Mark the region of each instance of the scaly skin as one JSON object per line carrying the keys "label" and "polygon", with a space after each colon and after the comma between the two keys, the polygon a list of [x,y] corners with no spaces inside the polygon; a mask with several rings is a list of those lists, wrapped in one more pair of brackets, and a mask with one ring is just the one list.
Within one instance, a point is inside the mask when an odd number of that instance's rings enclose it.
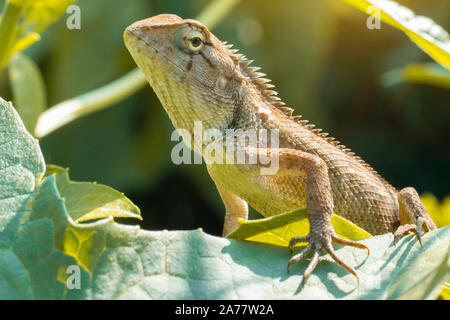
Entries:
{"label": "scaly skin", "polygon": [[[214,36],[207,28],[197,21],[188,19],[184,20],[174,15],[160,15],[131,24],[124,32],[126,46],[151,85],[176,128],[186,130],[181,134],[187,144],[202,155],[207,163],[208,172],[215,183],[226,208],[226,212],[223,235],[227,235],[238,227],[237,218],[247,218],[249,204],[265,217],[306,206],[311,227],[308,237],[296,237],[291,240],[290,247],[299,242],[309,242],[308,246],[289,260],[288,269],[312,250],[313,257],[303,276],[303,284],[318,264],[318,256],[321,249],[327,250],[337,263],[357,277],[356,272],[337,257],[332,246],[332,241],[368,250],[364,245],[337,237],[331,224],[331,216],[333,212],[346,218],[373,234],[395,232],[396,238],[410,232],[416,232],[419,239],[422,231],[433,231],[436,227],[423,206],[416,191],[412,187],[398,191],[381,178],[372,168],[342,145],[297,116],[292,116],[292,109],[284,107],[269,83],[256,68],[249,66],[251,62]],[[201,121],[203,131],[216,128],[224,139],[228,138],[237,145],[234,151],[227,151],[220,159],[230,156],[236,161],[237,151],[243,151],[247,158],[257,156],[256,163],[224,164],[214,160],[214,154],[205,151],[207,143],[196,144],[188,137],[194,135],[195,121]],[[277,145],[270,141],[265,145],[255,145],[239,141],[243,134],[240,130],[266,130],[269,135],[276,130],[279,137]],[[262,174],[261,169],[270,166],[261,160],[264,155],[278,160],[278,170],[273,175]]]}

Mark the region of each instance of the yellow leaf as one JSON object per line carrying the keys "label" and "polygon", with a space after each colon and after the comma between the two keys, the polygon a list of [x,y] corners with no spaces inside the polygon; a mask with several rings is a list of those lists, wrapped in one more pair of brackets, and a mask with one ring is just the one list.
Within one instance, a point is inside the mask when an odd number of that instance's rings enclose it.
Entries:
{"label": "yellow leaf", "polygon": [[388,72],[382,76],[382,83],[386,86],[391,86],[396,84],[400,82],[409,82],[425,84],[443,88],[450,89],[450,71],[433,62],[434,63],[416,63],[410,64],[402,68],[396,69]]}
{"label": "yellow leaf", "polygon": [[440,294],[441,298],[444,300],[450,300],[450,282],[449,284],[448,282],[444,284],[444,287]]}
{"label": "yellow leaf", "polygon": [[443,28],[435,23],[429,18],[421,16],[417,16],[409,9],[400,5],[394,1],[388,0],[343,0],[364,12],[380,19],[394,27],[401,30],[407,34],[409,38],[434,59],[448,69],[450,69],[450,36]]}
{"label": "yellow leaf", "polygon": [[[239,228],[228,236],[228,238],[251,241],[273,245],[287,247],[291,238],[297,236],[306,236],[309,232],[310,227],[306,209],[300,209],[267,218],[249,221],[240,220],[241,224]],[[370,237],[369,233],[358,227],[349,221],[337,215],[332,215],[332,224],[338,236],[348,239],[354,240],[358,240]]]}
{"label": "yellow leaf", "polygon": [[440,205],[439,201],[430,193],[423,193],[420,197],[427,211],[433,220],[436,224],[438,228],[450,225],[450,195],[445,198]]}

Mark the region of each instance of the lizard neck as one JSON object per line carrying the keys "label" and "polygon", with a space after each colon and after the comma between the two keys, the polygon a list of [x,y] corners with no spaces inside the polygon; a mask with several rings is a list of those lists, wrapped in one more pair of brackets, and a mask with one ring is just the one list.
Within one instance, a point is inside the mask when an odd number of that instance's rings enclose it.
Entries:
{"label": "lizard neck", "polygon": [[[206,132],[210,132],[216,130],[220,131],[227,127],[232,120],[236,107],[230,98],[209,95],[203,88],[192,83],[192,78],[189,84],[186,84],[186,79],[183,79],[183,75],[176,73],[172,73],[170,80],[165,72],[158,72],[158,68],[154,68],[152,73],[146,73],[147,79],[161,102],[171,121],[174,126],[183,138],[184,142],[192,149],[201,154],[201,151],[194,144],[194,137],[204,136]],[[180,77],[174,82],[173,77]],[[164,83],[166,85],[158,85]]]}

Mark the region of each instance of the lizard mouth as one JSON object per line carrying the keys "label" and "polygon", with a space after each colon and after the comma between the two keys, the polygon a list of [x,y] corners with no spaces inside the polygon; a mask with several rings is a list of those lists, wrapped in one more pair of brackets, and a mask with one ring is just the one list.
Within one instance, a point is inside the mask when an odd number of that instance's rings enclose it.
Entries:
{"label": "lizard mouth", "polygon": [[131,53],[136,52],[137,43],[135,42],[141,41],[144,46],[152,50],[154,54],[175,67],[181,72],[185,71],[179,66],[168,58],[159,50],[146,41],[145,39],[138,34],[134,28],[129,27],[125,29],[124,36],[125,43],[130,52]]}

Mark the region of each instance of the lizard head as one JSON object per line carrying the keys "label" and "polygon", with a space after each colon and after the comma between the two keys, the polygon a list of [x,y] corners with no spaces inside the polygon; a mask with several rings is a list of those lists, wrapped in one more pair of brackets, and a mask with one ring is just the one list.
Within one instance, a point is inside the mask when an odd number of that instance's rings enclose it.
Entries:
{"label": "lizard head", "polygon": [[164,14],[135,22],[127,28],[124,33],[125,44],[137,64],[144,74],[157,95],[163,106],[177,129],[185,129],[192,133],[193,121],[201,121],[204,129],[211,128],[219,129],[228,123],[233,114],[234,106],[233,102],[234,88],[232,84],[235,75],[236,59],[224,43],[220,41],[202,24],[194,20],[188,19],[184,20],[175,15]]}
{"label": "lizard head", "polygon": [[236,54],[237,50],[231,49],[231,45],[222,42],[213,35],[204,25],[197,21],[189,19],[182,19],[176,15],[162,14],[144,20],[138,21],[126,28],[124,35],[125,44],[138,66],[143,72],[165,109],[176,129],[184,129],[192,135],[195,121],[201,121],[203,131],[212,128],[222,130],[232,128],[241,105],[245,105],[249,107],[256,106],[280,107],[284,105],[276,95],[276,91],[268,90],[273,87],[257,67],[249,67],[250,61],[240,54]]}

